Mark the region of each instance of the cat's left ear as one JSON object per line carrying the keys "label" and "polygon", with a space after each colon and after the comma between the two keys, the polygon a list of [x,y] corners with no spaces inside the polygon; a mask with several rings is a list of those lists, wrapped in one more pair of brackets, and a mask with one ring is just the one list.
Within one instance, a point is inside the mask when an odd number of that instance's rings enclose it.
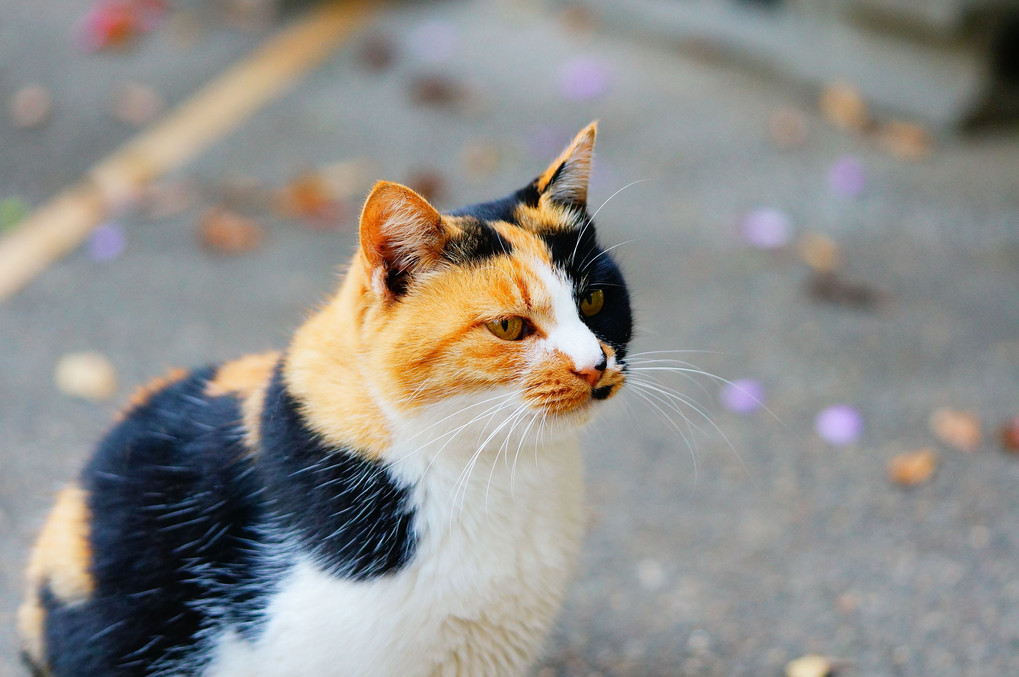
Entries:
{"label": "cat's left ear", "polygon": [[597,121],[594,121],[578,133],[571,143],[536,181],[536,186],[541,197],[550,201],[582,208],[586,207],[591,164],[597,129]]}
{"label": "cat's left ear", "polygon": [[372,289],[382,298],[393,299],[404,293],[412,275],[430,267],[440,260],[447,237],[439,212],[421,196],[406,186],[390,182],[380,181],[374,187],[367,199],[362,211],[359,229],[361,253]]}

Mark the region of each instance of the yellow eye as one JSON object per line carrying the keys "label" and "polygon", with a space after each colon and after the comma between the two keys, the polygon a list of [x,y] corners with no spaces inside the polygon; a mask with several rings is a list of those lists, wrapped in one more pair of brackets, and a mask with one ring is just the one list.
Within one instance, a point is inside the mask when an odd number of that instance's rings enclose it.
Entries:
{"label": "yellow eye", "polygon": [[599,289],[589,292],[581,301],[580,308],[584,315],[589,317],[595,315],[600,312],[604,304],[604,292]]}
{"label": "yellow eye", "polygon": [[496,336],[501,339],[512,341],[520,340],[523,337],[525,326],[523,319],[519,317],[514,317],[486,323],[486,327]]}

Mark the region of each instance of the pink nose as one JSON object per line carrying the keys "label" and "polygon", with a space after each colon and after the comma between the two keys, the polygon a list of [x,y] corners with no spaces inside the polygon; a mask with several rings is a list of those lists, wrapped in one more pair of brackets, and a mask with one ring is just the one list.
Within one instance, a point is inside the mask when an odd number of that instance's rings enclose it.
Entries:
{"label": "pink nose", "polygon": [[603,373],[603,371],[594,367],[590,367],[580,370],[574,370],[578,375],[589,383],[593,387],[597,384]]}

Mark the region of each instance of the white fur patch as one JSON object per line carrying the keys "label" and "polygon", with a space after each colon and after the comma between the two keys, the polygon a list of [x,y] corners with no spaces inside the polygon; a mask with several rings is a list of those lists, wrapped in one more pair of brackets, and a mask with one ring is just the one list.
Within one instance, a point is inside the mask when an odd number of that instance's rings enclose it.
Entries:
{"label": "white fur patch", "polygon": [[417,548],[411,563],[397,572],[364,583],[330,577],[307,558],[301,558],[269,605],[268,622],[260,638],[251,644],[232,632],[222,636],[207,677],[321,675],[369,677],[495,676],[523,676],[533,662],[558,609],[578,547],[582,529],[582,470],[574,434],[560,435],[554,442],[537,428],[541,415],[522,408],[519,394],[508,390],[450,400],[427,408],[417,416],[397,421],[396,444],[386,453],[396,479],[413,487]]}
{"label": "white fur patch", "polygon": [[552,298],[555,325],[549,332],[547,340],[550,347],[563,353],[571,359],[577,372],[592,369],[602,361],[603,353],[600,343],[592,331],[581,321],[571,285],[563,275],[552,270],[548,266],[539,264],[534,267],[536,271]]}

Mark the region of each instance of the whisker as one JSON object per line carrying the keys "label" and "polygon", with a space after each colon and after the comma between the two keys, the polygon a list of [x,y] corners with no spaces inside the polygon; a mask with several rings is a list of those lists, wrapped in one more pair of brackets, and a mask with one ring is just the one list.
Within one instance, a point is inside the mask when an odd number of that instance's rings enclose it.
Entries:
{"label": "whisker", "polygon": [[611,200],[620,193],[629,188],[640,183],[649,181],[652,179],[640,179],[623,186],[607,198],[585,222],[578,234],[576,243],[570,259],[570,266],[575,265],[575,258],[585,229],[593,223],[594,219],[607,204]]}

